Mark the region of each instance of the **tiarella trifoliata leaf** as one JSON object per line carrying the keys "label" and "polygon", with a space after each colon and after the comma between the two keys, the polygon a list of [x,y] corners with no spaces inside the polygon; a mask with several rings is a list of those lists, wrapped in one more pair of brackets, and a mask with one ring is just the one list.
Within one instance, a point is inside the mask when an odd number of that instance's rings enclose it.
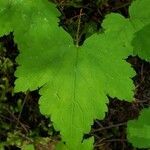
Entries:
{"label": "tiarella trifoliata leaf", "polygon": [[129,142],[131,142],[132,143],[134,147],[143,148],[150,148],[150,118],[149,120],[150,116],[150,109],[148,108],[146,108],[142,110],[140,115],[138,119],[136,120],[132,120],[128,122],[127,131],[127,135]]}
{"label": "tiarella trifoliata leaf", "polygon": [[[103,27],[106,31],[102,34],[96,34],[87,39],[87,41],[80,47],[74,45],[70,36],[61,28],[57,24],[58,19],[57,18],[58,14],[51,3],[46,2],[46,0],[36,0],[31,1],[27,0],[17,1],[18,0],[8,1],[0,0],[0,18],[0,35],[13,31],[14,31],[15,40],[17,43],[20,50],[20,54],[17,59],[19,66],[15,74],[17,78],[15,88],[16,92],[20,91],[33,90],[41,86],[40,92],[41,96],[40,101],[40,109],[42,113],[52,118],[55,129],[61,132],[62,141],[67,144],[63,148],[70,150],[92,150],[93,137],[87,140],[83,140],[83,135],[89,132],[94,119],[98,118],[103,119],[107,110],[107,106],[108,100],[107,95],[124,100],[132,101],[134,93],[134,86],[131,79],[135,74],[133,70],[125,60],[128,53],[126,50],[131,41],[132,40],[126,40],[122,33],[118,37],[118,32],[114,31],[118,28],[111,30],[106,22],[104,22]],[[117,17],[116,27],[122,23],[127,21],[122,17],[118,22],[118,16],[113,15],[110,17],[114,18]],[[10,16],[10,20],[7,18]]]}

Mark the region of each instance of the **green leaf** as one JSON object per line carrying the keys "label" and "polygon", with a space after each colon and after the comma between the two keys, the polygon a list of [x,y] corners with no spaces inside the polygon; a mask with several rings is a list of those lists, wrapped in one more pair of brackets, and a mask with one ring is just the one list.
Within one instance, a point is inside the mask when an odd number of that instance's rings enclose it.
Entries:
{"label": "green leaf", "polygon": [[[107,104],[108,102],[106,94],[112,97],[117,97],[121,99],[125,99],[131,101],[133,97],[133,92],[134,86],[131,79],[134,75],[133,71],[129,64],[124,60],[124,52],[119,49],[124,49],[124,47],[118,45],[119,39],[112,37],[111,34],[104,35],[102,36],[94,35],[90,38],[87,41],[82,47],[75,47],[71,42],[64,46],[64,41],[62,41],[62,45],[55,48],[54,47],[55,57],[50,57],[51,55],[49,50],[46,51],[47,57],[45,55],[42,59],[38,56],[39,60],[44,67],[46,68],[43,72],[49,76],[49,80],[47,82],[40,91],[41,96],[40,105],[41,112],[46,115],[51,115],[52,120],[56,129],[61,130],[62,138],[69,146],[70,150],[77,149],[81,149],[79,144],[82,140],[84,133],[90,132],[90,126],[93,122],[93,118],[103,119],[107,110],[106,102]],[[16,80],[16,88],[22,86]],[[29,71],[33,68],[29,68],[28,72],[33,72]],[[28,80],[24,79],[26,80],[20,82],[23,83]],[[34,66],[34,68],[38,68],[39,66]],[[126,90],[124,89],[126,86]]]}
{"label": "green leaf", "polygon": [[[32,30],[36,23],[36,28],[39,28],[48,25],[48,22],[51,22],[51,26],[56,26],[58,21],[57,17],[58,15],[57,10],[53,4],[49,5],[49,2],[46,0],[31,0],[33,1],[28,0],[24,0],[20,1],[16,0],[0,0],[0,36],[2,36],[11,32],[15,31],[15,36],[16,36],[19,38],[17,39],[22,38],[22,35],[28,33],[33,34],[33,32]],[[47,29],[46,27],[45,30]]]}
{"label": "green leaf", "polygon": [[[146,25],[147,27],[149,23],[150,25],[150,1],[148,0],[136,0],[132,2],[132,4],[129,9],[129,13],[130,17],[129,18],[125,18],[122,16],[121,15],[112,13],[106,16],[106,18],[103,23],[107,30],[110,30],[114,32],[114,34],[118,33],[118,35],[123,42],[126,47],[127,56],[132,54],[134,55],[138,55],[143,58],[150,60],[150,55],[146,56],[145,55],[145,54],[149,54],[148,48],[149,48],[147,44],[146,45],[140,44],[143,46],[142,49],[142,50],[136,47],[138,46],[134,44],[132,45],[131,41],[134,39],[134,43],[138,43],[139,41],[139,35],[136,39],[134,33],[138,32],[142,29],[141,33],[144,29]],[[144,41],[147,37],[149,39],[148,34],[144,37]],[[147,28],[148,32],[149,32],[148,26]],[[143,37],[144,35],[144,33],[143,32]],[[136,40],[138,41],[135,41]]]}
{"label": "green leaf", "polygon": [[35,150],[34,147],[34,145],[32,144],[26,144],[20,149],[25,150]]}
{"label": "green leaf", "polygon": [[133,53],[133,48],[131,44],[131,42],[133,38],[133,33],[135,33],[136,32],[134,28],[130,22],[129,19],[124,18],[123,16],[119,14],[112,13],[106,16],[104,21],[103,22],[103,27],[105,30],[105,32],[112,32],[110,33],[114,35],[114,37],[117,36],[120,40],[121,43],[124,44],[125,50],[126,52],[126,56],[132,55]]}
{"label": "green leaf", "polygon": [[141,28],[150,23],[150,1],[148,0],[135,0],[131,6],[129,10],[130,16],[130,20],[134,27],[139,29],[140,28]]}
{"label": "green leaf", "polygon": [[130,9],[131,19],[130,17],[131,22],[136,30],[137,31],[138,31],[134,36],[133,44],[134,50],[133,52],[140,57],[146,59],[144,60],[150,61],[150,54],[149,50],[150,44],[149,45],[150,37],[150,1],[148,0],[136,0],[132,5]]}
{"label": "green leaf", "polygon": [[[102,34],[95,34],[86,40],[86,42],[80,47],[74,45],[71,37],[62,28],[57,25],[58,20],[57,19],[58,13],[54,10],[54,6],[50,3],[46,3],[46,0],[30,1],[21,0],[23,1],[6,1],[11,3],[9,9],[7,10],[0,11],[0,15],[3,16],[2,21],[11,28],[6,30],[6,33],[14,30],[15,39],[20,50],[20,54],[17,59],[19,66],[15,74],[17,78],[15,85],[15,92],[37,89],[36,88],[41,87],[40,92],[41,96],[40,101],[40,109],[43,114],[49,116],[53,122],[55,129],[60,130],[62,141],[66,143],[65,148],[71,150],[82,149],[90,150],[92,149],[93,137],[87,140],[83,140],[84,134],[89,132],[95,118],[103,119],[107,111],[108,95],[112,97],[116,97],[123,100],[132,101],[134,93],[134,85],[131,79],[136,74],[131,67],[125,60],[127,56],[127,52],[128,40],[122,39],[118,36],[118,32],[114,32],[114,30],[110,30],[107,24],[103,24],[103,28],[105,28],[105,32]],[[5,8],[9,3],[4,3],[3,7],[0,4],[0,8]],[[116,19],[116,24],[122,23]],[[9,14],[8,10],[14,12],[14,13]],[[10,16],[11,20],[4,16]],[[0,23],[0,29],[3,24]],[[1,31],[2,34],[5,31]]]}
{"label": "green leaf", "polygon": [[[91,139],[86,140],[86,144],[84,141],[83,144],[80,145],[79,149],[84,150],[92,150],[93,148],[93,146],[94,138],[89,138]],[[62,142],[58,143],[56,146],[56,150],[69,150],[71,149]],[[74,147],[74,149],[75,149],[75,148]]]}
{"label": "green leaf", "polygon": [[132,143],[134,147],[141,148],[150,148],[150,118],[149,120],[150,114],[150,109],[148,109],[146,108],[141,111],[141,114],[137,120],[132,120],[128,122],[127,131],[127,137],[129,141],[130,142]]}
{"label": "green leaf", "polygon": [[5,150],[4,143],[2,142],[0,142],[0,150]]}
{"label": "green leaf", "polygon": [[[31,36],[26,36],[30,39],[23,38],[15,41],[21,46],[21,52],[17,60],[20,65],[16,72],[16,76],[19,77],[16,81],[16,91],[25,91],[28,89],[32,90],[38,87],[43,87],[39,90],[41,95],[40,102],[40,109],[43,114],[50,116],[53,122],[55,129],[61,131],[62,141],[66,142],[66,147],[72,150],[81,149],[91,149],[89,142],[85,140],[82,144],[83,135],[89,132],[91,127],[90,126],[95,118],[103,119],[107,110],[107,106],[108,100],[107,95],[121,99],[125,99],[132,102],[134,85],[131,79],[135,74],[133,70],[128,63],[124,60],[126,57],[126,49],[120,38],[110,32],[100,35],[95,34],[88,39],[82,47],[76,47],[73,43],[71,37],[61,28],[51,26],[51,22],[49,22],[48,30],[43,31],[42,28],[32,30],[34,34],[44,38],[44,41]],[[26,45],[29,40],[33,40],[28,47]],[[42,30],[42,37],[41,33]]]}
{"label": "green leaf", "polygon": [[132,44],[134,48],[134,52],[138,54],[139,56],[147,61],[150,61],[150,24],[148,25],[147,25],[140,30],[136,33],[135,32],[134,38],[132,42]]}

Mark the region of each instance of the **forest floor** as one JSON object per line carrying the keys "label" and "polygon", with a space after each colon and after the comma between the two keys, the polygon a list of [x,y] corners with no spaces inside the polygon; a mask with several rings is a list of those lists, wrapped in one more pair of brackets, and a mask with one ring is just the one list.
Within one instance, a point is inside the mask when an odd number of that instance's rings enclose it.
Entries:
{"label": "forest floor", "polygon": [[[9,33],[11,34],[0,38],[0,141],[2,142],[8,140],[7,144],[5,147],[6,150],[15,150],[20,149],[15,146],[22,140],[32,142],[33,139],[39,140],[42,142],[37,142],[37,150],[52,150],[54,145],[60,138],[59,133],[55,131],[53,127],[51,122],[40,113],[38,104],[39,96],[38,90],[25,93],[14,93],[14,83],[15,79],[14,73],[16,69],[17,65],[15,59],[19,53],[16,45],[13,40],[13,33]],[[140,59],[136,56],[137,57],[129,57],[127,60],[132,66],[136,71],[137,75],[133,79],[136,87],[135,94],[135,98],[134,102],[130,103],[125,101],[121,101],[116,99],[109,98],[110,102],[108,105],[109,111],[106,115],[105,120],[95,120],[90,132],[90,133],[84,137],[94,136],[95,140],[94,146],[96,150],[136,150],[127,140],[126,135],[126,131],[127,121],[133,119],[137,118],[141,109],[150,106],[150,64]],[[81,0],[67,1],[59,0],[55,1],[58,5],[59,10],[62,12],[61,20],[60,24],[71,34],[74,39],[77,26],[79,14],[80,16],[82,8],[82,18],[81,35],[80,44],[82,44],[85,38],[96,32],[100,30],[102,21],[104,19],[105,15],[111,12],[116,12],[120,13],[126,17],[128,17],[128,8],[131,4],[131,0],[102,0],[105,2],[101,3],[97,0],[97,2],[93,2],[92,0],[87,0],[79,1]],[[42,145],[43,141],[48,144]]]}

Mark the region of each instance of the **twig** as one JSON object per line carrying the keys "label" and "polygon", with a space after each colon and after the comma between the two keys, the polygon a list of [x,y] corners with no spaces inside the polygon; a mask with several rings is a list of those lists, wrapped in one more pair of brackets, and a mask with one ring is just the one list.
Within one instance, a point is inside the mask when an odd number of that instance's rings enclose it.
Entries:
{"label": "twig", "polygon": [[129,2],[127,3],[126,3],[122,5],[116,7],[110,10],[114,11],[127,6],[131,3]]}
{"label": "twig", "polygon": [[18,126],[20,118],[21,118],[21,115],[25,104],[29,94],[29,91],[27,91],[26,95],[23,101],[22,107],[17,119],[17,121],[16,128]]}
{"label": "twig", "polygon": [[104,130],[116,127],[122,126],[126,124],[126,122],[122,123],[120,123],[108,126],[97,129],[96,129],[90,132],[93,133]]}
{"label": "twig", "polygon": [[76,45],[78,48],[79,44],[79,39],[80,41],[79,36],[81,24],[81,18],[83,9],[81,7],[80,12],[78,22],[78,24],[76,36]]}
{"label": "twig", "polygon": [[[16,122],[18,120],[14,114],[7,109],[5,109],[14,119]],[[18,123],[19,123],[22,128],[23,128],[25,132],[28,132],[24,124],[19,121]],[[17,127],[17,126],[16,125],[16,127]]]}
{"label": "twig", "polygon": [[126,139],[111,139],[109,140],[104,141],[106,142],[124,142],[128,140]]}
{"label": "twig", "polygon": [[35,141],[30,138],[24,135],[25,134],[18,133],[18,135],[30,142],[33,143],[35,143],[33,142]]}
{"label": "twig", "polygon": [[104,143],[109,142],[126,142],[128,140],[126,139],[113,139],[107,140],[103,139],[102,141],[101,139],[101,143],[95,144],[94,147],[96,148],[97,147],[101,147],[99,146],[104,145]]}

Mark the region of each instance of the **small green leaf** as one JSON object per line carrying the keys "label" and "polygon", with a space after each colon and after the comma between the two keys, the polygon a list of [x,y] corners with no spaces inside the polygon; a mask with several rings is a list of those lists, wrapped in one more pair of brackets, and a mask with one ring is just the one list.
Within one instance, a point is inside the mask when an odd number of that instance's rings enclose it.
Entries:
{"label": "small green leaf", "polygon": [[22,150],[35,150],[34,147],[34,145],[32,144],[25,144],[22,148]]}
{"label": "small green leaf", "polygon": [[135,32],[134,38],[132,42],[132,44],[134,48],[134,53],[138,54],[139,56],[147,61],[150,61],[150,24],[148,25],[147,25],[140,30],[136,33]]}
{"label": "small green leaf", "polygon": [[138,119],[139,120],[132,120],[128,122],[127,131],[127,137],[130,143],[131,142],[133,145],[134,146],[138,148],[150,148],[150,118],[149,120],[150,114],[150,110],[149,108],[147,109],[148,108],[141,110],[141,114]]}
{"label": "small green leaf", "polygon": [[112,32],[110,33],[114,35],[114,37],[116,36],[120,39],[120,43],[122,43],[123,44],[125,48],[126,55],[128,58],[128,56],[133,54],[133,48],[131,44],[131,42],[133,38],[133,33],[135,33],[136,32],[134,28],[130,22],[129,19],[124,18],[123,16],[119,14],[112,13],[106,16],[104,21],[103,22],[103,27],[105,30],[105,32]]}
{"label": "small green leaf", "polygon": [[[150,53],[149,49],[150,45],[149,42],[150,44],[150,1],[148,0],[136,0],[132,5],[130,8],[130,12],[131,16],[130,20],[133,25],[134,29],[135,27],[137,32],[134,36],[133,42],[134,54],[135,54],[144,59],[148,61],[150,61]],[[141,10],[143,11],[140,11]]]}
{"label": "small green leaf", "polygon": [[133,22],[133,26],[136,28],[141,28],[150,23],[150,1],[148,0],[134,0],[131,6],[130,7],[129,11],[130,15],[130,20],[132,24]]}
{"label": "small green leaf", "polygon": [[5,150],[5,149],[4,145],[6,145],[2,142],[0,142],[0,150]]}
{"label": "small green leaf", "polygon": [[[145,60],[150,60],[149,49],[148,51],[149,47],[148,42],[150,38],[149,35],[150,28],[148,27],[150,23],[150,1],[148,0],[135,0],[129,8],[129,18],[125,18],[122,16],[121,15],[112,13],[106,16],[106,18],[103,23],[104,28],[107,28],[107,30],[110,30],[114,32],[114,34],[118,33],[117,37],[118,36],[119,36],[121,41],[123,41],[126,48],[127,55],[138,55],[141,57],[147,59]],[[131,44],[131,42],[134,38],[134,44]],[[133,34],[138,32],[138,37],[134,37],[137,36],[136,33],[135,35]],[[142,45],[141,43],[145,40],[146,40]],[[145,34],[146,30],[147,30],[148,33]],[[140,35],[143,37],[142,39],[140,36]],[[145,32],[142,33],[142,31],[145,31]],[[142,40],[142,41],[139,40],[143,39]]]}

